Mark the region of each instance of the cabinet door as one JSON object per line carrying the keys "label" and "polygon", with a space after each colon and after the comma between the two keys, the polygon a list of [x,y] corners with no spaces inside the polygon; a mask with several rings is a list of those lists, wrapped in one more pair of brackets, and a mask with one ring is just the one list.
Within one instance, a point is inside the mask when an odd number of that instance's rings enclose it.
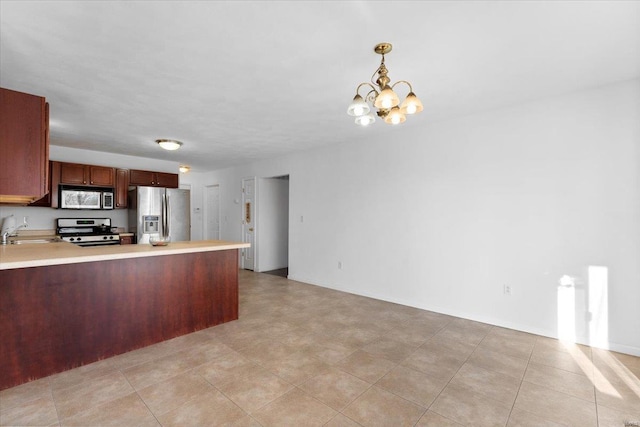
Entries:
{"label": "cabinet door", "polygon": [[174,174],[158,172],[156,174],[156,185],[161,187],[170,188],[178,188],[179,184],[178,174]]}
{"label": "cabinet door", "polygon": [[129,170],[129,179],[130,185],[151,186],[155,185],[155,181],[154,172],[149,171],[137,170]]}
{"label": "cabinet door", "polygon": [[31,206],[40,206],[58,208],[58,201],[60,174],[60,168],[61,162],[51,161],[49,163],[49,184],[48,193],[42,198],[28,205]]}
{"label": "cabinet door", "polygon": [[15,203],[24,204],[38,199],[46,194],[48,189],[48,107],[44,98],[11,90],[0,88],[0,141],[2,141],[2,155],[0,155],[0,203]]}
{"label": "cabinet door", "polygon": [[85,165],[81,164],[69,163],[62,163],[61,166],[60,184],[84,185],[88,185],[88,177],[85,173]]}
{"label": "cabinet door", "polygon": [[115,181],[115,170],[114,168],[98,166],[88,165],[90,180],[90,185],[101,186],[114,187]]}
{"label": "cabinet door", "polygon": [[116,172],[115,208],[127,208],[128,204],[127,200],[129,183],[129,170],[125,169],[117,169]]}

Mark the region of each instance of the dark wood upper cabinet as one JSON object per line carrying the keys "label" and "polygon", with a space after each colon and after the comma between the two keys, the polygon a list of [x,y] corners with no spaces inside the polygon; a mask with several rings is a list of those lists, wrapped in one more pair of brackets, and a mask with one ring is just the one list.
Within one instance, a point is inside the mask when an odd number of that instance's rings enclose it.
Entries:
{"label": "dark wood upper cabinet", "polygon": [[138,170],[132,170],[129,171],[129,184],[135,186],[150,186],[170,188],[178,188],[179,184],[179,179],[178,174]]}
{"label": "dark wood upper cabinet", "polygon": [[157,185],[161,187],[172,188],[179,188],[179,174],[174,174],[158,172],[156,174],[156,179]]}
{"label": "dark wood upper cabinet", "polygon": [[125,169],[116,169],[116,178],[115,201],[115,208],[127,208],[128,206],[127,195],[128,197],[129,177],[129,170]]}
{"label": "dark wood upper cabinet", "polygon": [[48,193],[42,198],[28,205],[31,206],[36,206],[57,208],[59,200],[58,201],[59,190],[60,174],[60,170],[61,162],[51,161],[49,163],[49,184]]}
{"label": "dark wood upper cabinet", "polygon": [[111,187],[115,187],[115,168],[91,165],[87,165],[72,163],[62,163],[61,165],[60,184],[71,185],[90,186]]}
{"label": "dark wood upper cabinet", "polygon": [[0,159],[0,203],[20,204],[24,205],[39,199],[47,194],[48,190],[49,169],[49,109],[44,97],[37,96],[2,88],[0,88],[0,140],[1,144]]}

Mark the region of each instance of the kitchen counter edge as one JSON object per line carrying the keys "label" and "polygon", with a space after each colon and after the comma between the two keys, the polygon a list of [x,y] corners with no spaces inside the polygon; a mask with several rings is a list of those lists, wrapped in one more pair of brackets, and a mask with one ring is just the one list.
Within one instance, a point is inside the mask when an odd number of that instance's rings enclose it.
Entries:
{"label": "kitchen counter edge", "polygon": [[136,245],[123,245],[88,247],[80,247],[68,242],[20,245],[9,245],[0,247],[0,270],[68,264],[157,256],[161,256],[245,248],[250,247],[249,243],[214,240],[199,241],[173,242],[166,246],[159,246],[155,247],[146,244]]}

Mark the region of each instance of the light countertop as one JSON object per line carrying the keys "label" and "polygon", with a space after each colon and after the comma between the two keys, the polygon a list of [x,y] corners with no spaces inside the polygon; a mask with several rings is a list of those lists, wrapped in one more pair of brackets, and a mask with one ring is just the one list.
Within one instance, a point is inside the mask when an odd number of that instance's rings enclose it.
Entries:
{"label": "light countertop", "polygon": [[68,242],[42,243],[29,243],[25,244],[0,246],[0,270],[88,262],[180,254],[245,248],[251,245],[247,243],[234,242],[215,240],[207,240],[205,241],[172,242],[168,245],[154,247],[148,244],[121,245],[86,247],[80,247]]}

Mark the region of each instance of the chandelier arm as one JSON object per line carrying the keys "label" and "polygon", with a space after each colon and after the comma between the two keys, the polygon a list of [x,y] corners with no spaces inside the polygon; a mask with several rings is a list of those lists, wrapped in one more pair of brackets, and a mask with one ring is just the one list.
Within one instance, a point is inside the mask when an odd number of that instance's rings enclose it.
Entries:
{"label": "chandelier arm", "polygon": [[400,80],[391,85],[392,90],[397,84],[402,83],[404,83],[408,85],[409,87],[409,91],[412,92],[413,92],[412,86],[411,85],[408,81],[404,80]]}
{"label": "chandelier arm", "polygon": [[[364,83],[359,84],[356,90],[356,93],[359,94],[359,91],[361,87],[367,85],[371,87],[372,91],[377,92],[376,88],[371,83],[367,82],[362,82]],[[371,91],[367,94],[368,97],[371,92]]]}

